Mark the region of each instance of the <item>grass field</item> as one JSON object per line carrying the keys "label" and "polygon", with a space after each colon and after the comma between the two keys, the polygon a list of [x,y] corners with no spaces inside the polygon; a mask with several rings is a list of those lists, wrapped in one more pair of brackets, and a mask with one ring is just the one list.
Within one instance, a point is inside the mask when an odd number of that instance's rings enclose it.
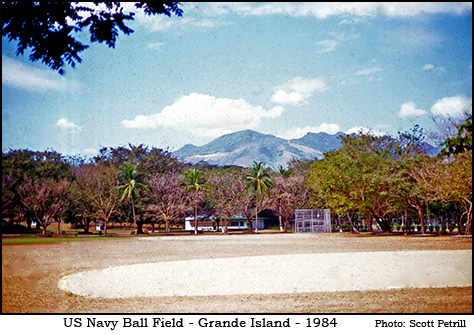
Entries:
{"label": "grass field", "polygon": [[88,236],[86,235],[82,237],[72,236],[63,236],[47,237],[37,236],[23,235],[25,236],[14,237],[2,238],[2,244],[8,245],[13,244],[34,244],[57,243],[67,242],[88,241],[94,240],[115,239],[123,239],[128,237],[116,236],[106,236],[108,237],[101,236]]}

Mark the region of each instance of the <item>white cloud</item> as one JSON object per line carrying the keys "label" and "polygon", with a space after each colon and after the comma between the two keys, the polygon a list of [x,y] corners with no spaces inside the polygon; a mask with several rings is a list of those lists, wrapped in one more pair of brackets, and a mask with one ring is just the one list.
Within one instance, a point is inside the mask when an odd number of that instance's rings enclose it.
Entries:
{"label": "white cloud", "polygon": [[422,69],[422,70],[427,71],[431,71],[435,69],[436,67],[434,65],[430,64],[425,64]]}
{"label": "white cloud", "polygon": [[303,3],[275,2],[272,3],[216,3],[216,6],[221,9],[221,12],[234,12],[243,15],[255,15],[255,16],[280,14],[297,17],[298,16],[313,16],[319,19],[324,19],[331,16],[349,15],[362,17],[379,15],[386,16],[404,17],[422,14],[438,14],[445,13],[459,15],[472,12],[472,3],[448,2],[392,2],[388,3],[380,2],[307,2]]}
{"label": "white cloud", "polygon": [[296,105],[300,106],[308,103],[307,100],[316,92],[321,92],[326,91],[329,89],[325,79],[321,77],[320,78],[308,79],[298,76],[288,81],[284,84],[273,88],[274,92],[271,98],[272,102],[280,104]]}
{"label": "white cloud", "polygon": [[65,130],[69,130],[73,133],[83,130],[81,129],[83,128],[70,121],[66,118],[64,118],[58,120],[55,125],[59,128]]}
{"label": "white cloud", "polygon": [[401,105],[399,113],[400,117],[413,117],[422,116],[428,114],[425,110],[421,109],[417,109],[415,103],[410,101],[405,103]]}
{"label": "white cloud", "polygon": [[422,69],[423,71],[430,72],[435,72],[439,74],[442,74],[447,72],[447,71],[444,67],[440,66],[435,66],[431,64],[425,64]]}
{"label": "white cloud", "polygon": [[339,42],[335,40],[331,40],[327,39],[329,40],[323,40],[316,43],[318,45],[322,47],[322,49],[317,52],[319,53],[326,53],[331,52],[335,50],[339,43]]}
{"label": "white cloud", "polygon": [[329,34],[333,37],[335,38],[333,39],[329,39],[323,40],[316,42],[316,46],[317,44],[323,48],[318,51],[318,53],[326,53],[334,51],[338,45],[342,42],[345,42],[358,39],[361,35],[359,33],[355,34],[349,34],[337,32],[330,32]]}
{"label": "white cloud", "polygon": [[358,17],[390,16],[395,17],[405,17],[423,14],[438,14],[445,13],[459,15],[472,12],[472,3],[430,3],[422,2],[408,3],[404,2],[394,3],[366,2],[301,2],[297,3],[283,2],[252,3],[248,2],[221,2],[201,3],[185,2],[180,5],[184,12],[183,17],[161,15],[149,16],[134,8],[133,4],[124,3],[124,9],[135,12],[135,21],[153,31],[177,30],[189,27],[198,28],[214,28],[232,24],[229,18],[231,14],[246,16],[284,15],[294,17],[314,17],[318,19],[325,19],[332,16],[350,16],[343,19],[340,24],[356,23],[360,21]]}
{"label": "white cloud", "polygon": [[368,79],[369,83],[370,82],[382,81],[383,79],[382,77],[370,76]]}
{"label": "white cloud", "polygon": [[163,45],[163,43],[159,42],[151,42],[147,44],[147,48],[150,49],[160,50]]}
{"label": "white cloud", "polygon": [[146,115],[138,115],[132,120],[123,120],[122,125],[126,128],[136,128],[147,129],[156,128],[160,126],[171,128],[191,133],[198,136],[211,137],[216,137],[233,132],[246,129],[257,129],[263,119],[273,119],[279,117],[283,111],[283,107],[277,106],[271,109],[267,110],[260,106],[254,106],[250,104],[243,99],[237,99],[217,98],[213,96],[195,93],[191,93],[178,99],[173,105],[163,108],[161,113]]}
{"label": "white cloud", "polygon": [[287,92],[282,89],[278,89],[280,90],[275,91],[271,98],[271,101],[279,104],[294,105],[303,105],[307,103],[303,96],[300,92]]}
{"label": "white cloud", "polygon": [[342,20],[337,24],[342,25],[356,24],[360,22],[361,22],[361,20],[357,18],[352,18],[354,19],[344,19]]}
{"label": "white cloud", "polygon": [[464,96],[455,96],[451,97],[446,97],[439,100],[432,106],[430,110],[432,114],[446,117],[450,117],[457,118],[462,117],[466,113],[472,113],[472,99]]}
{"label": "white cloud", "polygon": [[309,126],[302,128],[295,128],[288,130],[286,136],[285,134],[284,138],[291,139],[299,138],[305,136],[308,132],[317,133],[323,132],[332,135],[338,133],[340,130],[340,126],[337,124],[330,124],[324,123],[319,126]]}
{"label": "white cloud", "polygon": [[178,17],[174,15],[170,17],[163,15],[148,16],[140,12],[136,12],[136,20],[142,25],[148,28],[151,32],[161,31],[181,29],[189,27],[198,28],[214,28],[226,25],[229,25],[229,23],[224,21],[219,18],[209,18],[193,16],[187,15],[182,17]]}
{"label": "white cloud", "polygon": [[2,85],[3,85],[35,92],[60,91],[66,91],[76,89],[80,87],[76,82],[66,79],[64,76],[60,76],[56,71],[50,70],[44,70],[36,68],[6,56],[2,56]]}
{"label": "white cloud", "polygon": [[355,71],[355,75],[361,76],[364,75],[369,75],[377,72],[382,71],[382,69],[378,67],[374,67],[372,68],[368,68],[360,70],[356,72]]}

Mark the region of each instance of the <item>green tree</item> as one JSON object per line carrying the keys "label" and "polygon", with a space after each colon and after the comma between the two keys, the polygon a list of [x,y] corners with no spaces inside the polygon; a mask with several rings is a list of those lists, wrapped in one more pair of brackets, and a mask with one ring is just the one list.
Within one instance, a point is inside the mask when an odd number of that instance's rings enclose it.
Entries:
{"label": "green tree", "polygon": [[[438,164],[430,172],[430,178],[426,179],[430,187],[435,190],[437,199],[461,204],[463,208],[462,216],[466,216],[466,225],[465,234],[468,235],[472,234],[472,113],[466,115],[465,121],[457,126],[457,134],[446,139],[442,144],[442,150]],[[459,226],[459,232],[462,231],[462,223],[460,219]]]}
{"label": "green tree", "polygon": [[[90,42],[104,43],[109,47],[114,48],[120,30],[127,35],[134,32],[126,25],[126,21],[130,21],[134,19],[135,12],[126,12],[121,2],[105,2],[87,3],[65,2],[2,2],[2,36],[6,36],[11,40],[18,41],[17,55],[23,54],[25,50],[31,49],[29,61],[36,61],[40,60],[49,67],[63,75],[65,62],[74,68],[77,63],[81,63],[80,53],[90,47],[76,38],[85,28],[89,27]],[[148,16],[160,14],[182,16],[182,11],[177,2],[138,2],[134,4],[136,10],[142,10]]]}
{"label": "green tree", "polygon": [[345,156],[341,150],[325,153],[324,159],[316,161],[313,165],[312,169],[308,172],[307,182],[310,189],[310,202],[312,206],[319,208],[329,208],[337,215],[341,218],[347,216],[350,223],[352,231],[357,231],[354,220],[355,214],[360,210],[360,195],[357,185],[361,183],[362,177],[359,169],[356,165],[351,163]]}
{"label": "green tree", "polygon": [[142,233],[142,224],[137,224],[135,209],[135,205],[137,200],[140,196],[139,190],[143,189],[147,189],[147,185],[143,181],[144,175],[137,170],[138,166],[133,164],[129,162],[124,162],[121,167],[118,177],[123,184],[116,187],[122,194],[120,200],[121,202],[126,199],[130,201],[131,203],[133,217],[135,229],[135,233],[138,234]]}
{"label": "green tree", "polygon": [[455,136],[449,137],[441,144],[442,150],[441,155],[445,156],[449,156],[455,154],[462,153],[466,151],[472,151],[472,113],[467,115],[465,121],[457,127],[457,133]]}
{"label": "green tree", "polygon": [[120,146],[115,148],[111,147],[104,147],[99,150],[99,154],[93,159],[97,163],[102,162],[111,163],[118,167],[119,167],[125,162],[139,163],[142,172],[148,175],[156,173],[163,173],[181,171],[185,165],[176,158],[171,155],[171,153],[165,150],[153,147],[149,147],[143,144],[137,145],[128,144],[128,147]]}
{"label": "green tree", "polygon": [[[423,178],[421,181],[425,186],[433,191],[434,195],[434,200],[438,200],[447,203],[457,203],[461,205],[463,209],[462,216],[466,216],[466,222],[465,235],[471,235],[472,231],[472,151],[467,151],[456,155],[448,159],[437,159],[435,163],[428,166],[420,172]],[[462,231],[460,219],[458,232]]]}
{"label": "green tree", "polygon": [[193,198],[194,202],[194,222],[195,234],[197,234],[198,228],[198,223],[197,225],[198,217],[198,208],[199,204],[202,200],[202,186],[204,183],[202,179],[202,172],[197,168],[192,168],[185,172],[185,176],[186,190],[194,192]]}
{"label": "green tree", "polygon": [[426,183],[426,178],[430,178],[427,173],[432,167],[436,165],[436,158],[425,155],[417,155],[410,157],[404,157],[400,159],[397,165],[398,169],[397,178],[398,182],[394,183],[393,189],[396,195],[405,201],[409,208],[411,208],[418,216],[423,235],[426,232],[425,217],[426,206],[436,198],[435,190]]}
{"label": "green tree", "polygon": [[[71,185],[70,191],[68,193],[70,207],[66,210],[65,215],[68,220],[67,222],[78,224],[83,228],[85,233],[88,234],[89,233],[90,225],[91,221],[97,219],[96,211],[95,210],[83,189],[79,185],[76,178]],[[117,180],[117,174],[113,177]],[[77,173],[73,169],[73,174]]]}
{"label": "green tree", "polygon": [[402,199],[408,207],[418,215],[419,221],[423,234],[426,233],[425,220],[425,213],[426,207],[435,197],[433,189],[426,186],[422,179],[426,177],[425,171],[435,164],[435,158],[428,155],[425,149],[423,130],[416,124],[409,132],[399,133],[397,155],[394,161],[396,174],[395,172],[392,182],[393,186],[392,189],[396,195]]}
{"label": "green tree", "polygon": [[360,134],[341,137],[343,144],[342,148],[332,152],[326,153],[324,159],[316,162],[310,172],[308,180],[314,194],[319,198],[319,202],[323,201],[331,208],[340,214],[347,214],[352,227],[355,228],[353,219],[357,211],[366,216],[373,216],[384,232],[390,232],[390,222],[400,209],[400,201],[393,192],[394,178],[396,174],[395,160],[398,148],[394,139],[388,136],[379,137],[369,134]]}
{"label": "green tree", "polygon": [[266,191],[274,185],[270,177],[270,173],[269,169],[265,168],[265,164],[262,162],[255,162],[249,173],[246,177],[250,188],[256,191],[256,200],[255,207],[256,205],[255,215],[256,223],[255,232],[258,233],[258,218],[259,206],[264,196]]}

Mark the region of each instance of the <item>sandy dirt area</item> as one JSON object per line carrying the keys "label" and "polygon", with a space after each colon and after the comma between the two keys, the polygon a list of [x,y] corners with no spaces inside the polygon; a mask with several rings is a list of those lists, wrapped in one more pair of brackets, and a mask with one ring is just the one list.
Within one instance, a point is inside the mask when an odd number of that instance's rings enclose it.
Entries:
{"label": "sandy dirt area", "polygon": [[116,240],[83,241],[48,244],[2,245],[2,313],[472,313],[472,239],[450,237],[361,236],[338,234],[253,234],[139,237]]}

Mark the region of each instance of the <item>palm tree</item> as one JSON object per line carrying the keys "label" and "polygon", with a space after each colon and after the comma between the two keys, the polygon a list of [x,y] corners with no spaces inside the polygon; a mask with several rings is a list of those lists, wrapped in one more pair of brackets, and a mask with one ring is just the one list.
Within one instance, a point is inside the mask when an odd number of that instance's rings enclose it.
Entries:
{"label": "palm tree", "polygon": [[292,176],[293,174],[293,172],[289,170],[285,169],[281,166],[280,165],[278,171],[280,175],[286,178]]}
{"label": "palm tree", "polygon": [[190,168],[185,174],[185,179],[187,187],[185,188],[188,190],[194,190],[195,192],[195,207],[194,220],[195,234],[197,234],[198,228],[197,222],[198,206],[199,201],[198,197],[198,193],[199,193],[201,189],[202,183],[201,179],[202,173],[198,168]]}
{"label": "palm tree", "polygon": [[249,187],[255,190],[257,194],[256,209],[256,227],[255,232],[258,233],[258,207],[260,203],[263,198],[263,193],[267,191],[271,187],[273,186],[273,183],[269,176],[270,174],[269,170],[265,167],[263,162],[254,162],[254,165],[247,176],[247,179],[249,183]]}
{"label": "palm tree", "polygon": [[136,234],[141,233],[141,225],[140,228],[137,225],[135,209],[135,201],[139,196],[139,189],[146,189],[147,185],[142,181],[144,175],[137,170],[138,164],[134,165],[129,162],[124,162],[120,168],[120,172],[118,178],[124,183],[116,188],[123,193],[120,199],[121,203],[125,199],[131,201],[134,224],[136,230],[135,231]]}

